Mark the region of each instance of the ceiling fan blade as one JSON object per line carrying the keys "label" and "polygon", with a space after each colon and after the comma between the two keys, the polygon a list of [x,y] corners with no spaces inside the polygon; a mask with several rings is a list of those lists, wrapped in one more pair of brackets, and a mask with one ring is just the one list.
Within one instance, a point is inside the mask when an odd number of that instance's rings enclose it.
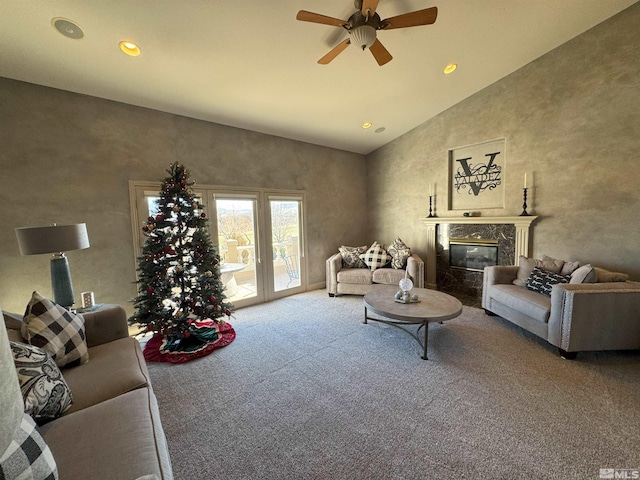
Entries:
{"label": "ceiling fan blade", "polygon": [[341,27],[348,25],[348,22],[335,18],[307,11],[302,10],[298,12],[296,18],[297,20],[334,26]]}
{"label": "ceiling fan blade", "polygon": [[393,57],[377,38],[374,43],[369,47],[369,49],[379,65],[382,66],[391,61]]}
{"label": "ceiling fan blade", "polygon": [[348,47],[351,39],[347,38],[335,47],[324,56],[320,59],[319,59],[317,63],[324,65],[328,64],[334,59],[343,51]]}
{"label": "ceiling fan blade", "polygon": [[383,20],[381,29],[387,30],[389,29],[402,28],[416,26],[433,24],[436,20],[437,16],[437,7],[432,7],[426,9],[400,15]]}
{"label": "ceiling fan blade", "polygon": [[376,11],[377,5],[378,7],[379,0],[364,0],[362,6],[361,13],[366,17],[367,15],[372,18]]}

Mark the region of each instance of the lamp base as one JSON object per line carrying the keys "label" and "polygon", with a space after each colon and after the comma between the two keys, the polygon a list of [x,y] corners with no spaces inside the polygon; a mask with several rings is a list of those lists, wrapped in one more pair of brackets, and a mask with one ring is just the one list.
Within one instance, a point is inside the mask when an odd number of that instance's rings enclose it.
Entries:
{"label": "lamp base", "polygon": [[68,260],[64,253],[56,254],[51,258],[51,280],[54,302],[66,308],[70,308],[74,303],[74,299],[73,288]]}

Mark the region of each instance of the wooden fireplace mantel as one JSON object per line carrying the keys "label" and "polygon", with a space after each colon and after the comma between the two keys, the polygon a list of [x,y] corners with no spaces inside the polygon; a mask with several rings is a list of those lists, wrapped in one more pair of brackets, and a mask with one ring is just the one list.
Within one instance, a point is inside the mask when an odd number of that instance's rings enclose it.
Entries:
{"label": "wooden fireplace mantel", "polygon": [[475,216],[471,217],[421,217],[421,221],[427,226],[427,247],[426,269],[426,287],[436,289],[436,229],[438,224],[511,224],[516,226],[515,253],[514,257],[517,261],[520,255],[529,256],[530,228],[534,221],[538,219],[538,216],[516,216],[490,217]]}

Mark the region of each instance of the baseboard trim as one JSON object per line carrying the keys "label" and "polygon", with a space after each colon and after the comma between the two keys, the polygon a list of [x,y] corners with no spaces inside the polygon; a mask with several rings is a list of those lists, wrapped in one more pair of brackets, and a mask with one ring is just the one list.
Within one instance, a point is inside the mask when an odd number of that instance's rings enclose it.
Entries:
{"label": "baseboard trim", "polygon": [[308,284],[308,290],[326,289],[326,282],[318,282],[320,283]]}

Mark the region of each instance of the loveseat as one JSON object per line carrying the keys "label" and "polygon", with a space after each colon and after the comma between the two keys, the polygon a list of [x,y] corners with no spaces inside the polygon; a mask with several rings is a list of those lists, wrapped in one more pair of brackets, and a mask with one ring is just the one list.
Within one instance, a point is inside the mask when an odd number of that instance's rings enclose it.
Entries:
{"label": "loveseat", "polygon": [[[398,285],[399,281],[407,276],[416,288],[424,288],[424,262],[417,254],[413,253],[402,243],[400,239],[396,239],[390,246],[385,248],[376,242],[370,247],[340,247],[339,252],[326,259],[326,286],[329,296],[344,294],[364,295],[370,291],[373,285],[378,284]],[[384,254],[380,250],[390,251],[388,261],[384,261]],[[376,262],[369,261],[372,251],[375,258],[383,259]],[[356,262],[355,256],[366,258],[367,262]],[[376,244],[380,248],[376,253]]]}
{"label": "loveseat", "polygon": [[[60,370],[72,394],[73,403],[62,415],[37,427],[37,431],[50,450],[61,480],[86,479],[150,479],[168,480],[173,478],[170,459],[158,407],[142,352],[138,341],[128,336],[127,315],[122,307],[115,305],[105,305],[97,311],[83,314],[89,358],[86,363]],[[6,365],[8,340],[22,344],[27,343],[21,334],[22,316],[4,312],[5,329],[0,337],[0,358],[4,359],[1,366],[2,388],[7,389],[0,398],[0,406],[3,410],[0,430],[3,434],[15,432],[25,407],[13,365]],[[4,438],[0,443],[0,454],[8,449]]]}
{"label": "loveseat", "polygon": [[[533,260],[520,257],[520,266],[497,266],[485,267],[483,280],[482,305],[488,315],[497,315],[517,325],[556,346],[563,358],[574,359],[579,351],[594,351],[640,349],[640,282],[626,281],[627,275],[585,265],[569,274],[561,275],[561,261],[554,260],[556,273],[543,269],[554,259],[536,260],[538,267],[531,268]],[[536,275],[542,271],[543,278],[556,276],[565,278],[559,282],[552,281],[547,284]],[[542,285],[549,295],[535,291]]]}

